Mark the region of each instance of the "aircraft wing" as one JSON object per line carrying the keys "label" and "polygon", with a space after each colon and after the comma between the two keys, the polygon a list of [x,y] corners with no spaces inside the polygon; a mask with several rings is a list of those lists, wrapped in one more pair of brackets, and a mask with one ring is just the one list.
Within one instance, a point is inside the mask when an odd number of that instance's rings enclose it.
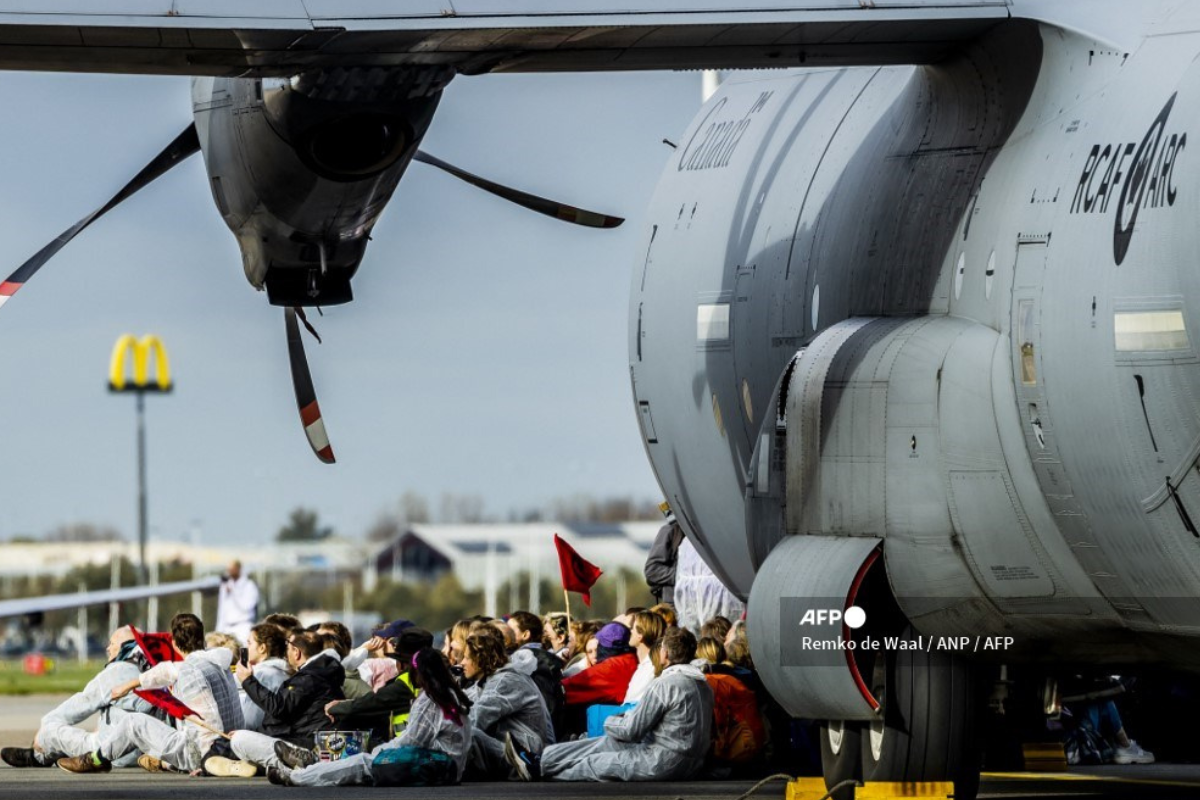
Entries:
{"label": "aircraft wing", "polygon": [[747,8],[722,0],[305,0],[0,0],[0,69],[224,76],[285,76],[316,67],[450,64],[462,73],[674,69],[783,68],[826,65],[930,63],[1010,17],[1010,3],[1033,0],[756,0]]}
{"label": "aircraft wing", "polygon": [[0,618],[16,617],[36,613],[78,608],[85,606],[140,600],[152,597],[188,593],[195,591],[215,591],[220,586],[220,579],[217,575],[201,579],[153,585],[35,597],[0,601]]}

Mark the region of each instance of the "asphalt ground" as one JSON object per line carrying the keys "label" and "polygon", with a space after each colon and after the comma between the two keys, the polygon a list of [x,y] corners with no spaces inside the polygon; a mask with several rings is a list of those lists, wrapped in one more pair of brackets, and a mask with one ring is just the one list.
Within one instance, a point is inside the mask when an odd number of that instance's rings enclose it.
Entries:
{"label": "asphalt ground", "polygon": [[[280,787],[269,784],[265,778],[247,779],[190,778],[182,775],[153,775],[136,768],[116,770],[111,774],[79,776],[53,769],[13,769],[0,763],[0,800],[232,800],[297,796],[349,800],[360,798],[402,797],[406,800],[475,800],[479,798],[503,798],[507,800],[574,800],[581,797],[609,800],[734,800],[754,786],[751,781],[713,781],[678,783],[604,784],[524,783],[472,783],[437,789],[345,787],[329,789]],[[1042,798],[1098,798],[1102,800],[1200,800],[1200,765],[1158,765],[1076,768],[1061,774],[1008,773],[984,775],[979,800],[1038,800]],[[62,699],[54,696],[0,697],[0,745],[28,745],[42,713]],[[753,795],[758,800],[784,800],[787,791],[782,781],[764,785]]]}

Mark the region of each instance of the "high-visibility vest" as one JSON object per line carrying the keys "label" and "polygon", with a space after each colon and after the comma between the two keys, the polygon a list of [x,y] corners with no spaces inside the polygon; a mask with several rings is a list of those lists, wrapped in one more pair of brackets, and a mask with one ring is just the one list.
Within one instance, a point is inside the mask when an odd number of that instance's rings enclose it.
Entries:
{"label": "high-visibility vest", "polygon": [[[410,712],[406,711],[403,713],[395,714],[391,717],[390,724],[390,733],[392,738],[399,736],[405,729],[409,720]],[[396,680],[405,683],[413,693],[414,698],[419,695],[420,690],[414,687],[412,681],[411,672],[407,671],[398,676]]]}

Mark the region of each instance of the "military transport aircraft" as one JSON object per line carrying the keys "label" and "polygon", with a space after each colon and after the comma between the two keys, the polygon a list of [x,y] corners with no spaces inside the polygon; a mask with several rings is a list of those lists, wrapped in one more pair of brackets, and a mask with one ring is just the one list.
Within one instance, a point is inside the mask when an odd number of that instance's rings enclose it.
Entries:
{"label": "military transport aircraft", "polygon": [[[821,719],[825,779],[954,780],[957,797],[973,797],[977,783],[979,683],[1002,665],[1045,676],[1073,665],[1195,665],[1200,631],[1200,434],[1197,317],[1198,173],[1188,145],[1200,116],[1200,12],[1193,3],[1025,0],[765,0],[745,10],[714,0],[625,3],[435,0],[401,4],[284,0],[250,6],[225,0],[51,1],[43,12],[0,0],[0,67],[194,75],[194,123],[128,186],[135,189],[198,149],[204,154],[215,203],[238,240],[249,281],[288,310],[347,300],[373,222],[414,157],[445,82],[484,72],[779,67],[779,73],[724,83],[676,144],[651,207],[630,297],[630,366],[634,400],[650,461],[689,536],[730,587],[749,599],[751,642],[764,682],[791,713]],[[299,349],[298,311],[287,312],[299,401],[314,450],[325,448]],[[9,297],[46,261],[39,255],[0,287]],[[559,204],[517,196],[543,212]]]}

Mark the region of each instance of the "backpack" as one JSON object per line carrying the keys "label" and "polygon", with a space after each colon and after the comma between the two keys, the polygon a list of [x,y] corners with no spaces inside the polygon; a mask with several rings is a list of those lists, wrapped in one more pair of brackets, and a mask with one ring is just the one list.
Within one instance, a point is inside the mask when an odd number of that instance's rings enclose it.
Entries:
{"label": "backpack", "polygon": [[708,674],[704,676],[713,692],[714,702],[714,715],[712,757],[717,761],[728,764],[743,764],[752,760],[763,748],[766,742],[766,733],[758,708],[758,702],[755,694],[734,676],[722,674]]}

